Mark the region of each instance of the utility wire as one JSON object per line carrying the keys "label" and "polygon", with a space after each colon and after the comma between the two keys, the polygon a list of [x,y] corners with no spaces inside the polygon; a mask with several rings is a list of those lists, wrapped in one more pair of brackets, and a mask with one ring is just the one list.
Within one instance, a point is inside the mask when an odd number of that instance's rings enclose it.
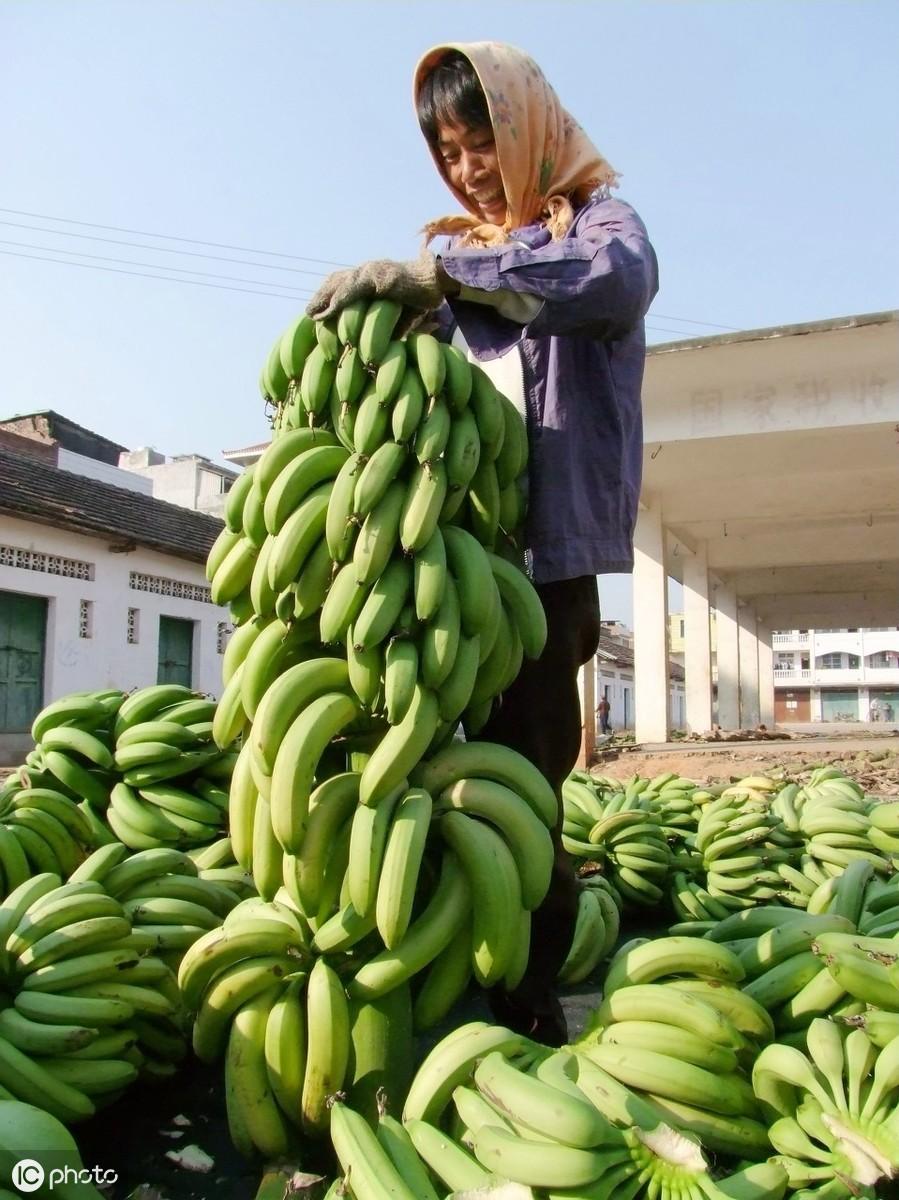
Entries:
{"label": "utility wire", "polygon": [[148,244],[54,229],[50,227],[0,220],[0,226],[46,233],[56,236],[95,241],[110,244],[148,250],[155,253],[166,253],[225,262],[240,265],[245,265],[264,270],[274,270],[322,277],[328,273],[323,271],[273,264],[269,264],[169,247],[159,247]]}
{"label": "utility wire", "polygon": [[138,236],[146,236],[188,244],[208,246],[217,249],[223,249],[272,257],[286,258],[295,261],[305,261],[333,267],[346,267],[350,264],[297,255],[201,240],[95,223],[0,207],[0,212],[35,219],[56,221],[62,223]]}
{"label": "utility wire", "polygon": [[0,250],[0,254],[25,259],[50,262],[79,267],[165,281],[243,293],[282,299],[303,299],[307,297],[293,296],[282,293],[274,293],[245,288],[235,287],[225,284],[208,283],[201,280],[178,279],[168,276],[111,267],[100,266],[92,263],[83,263],[31,254],[27,254],[6,250]]}
{"label": "utility wire", "polygon": [[[351,264],[303,256],[162,234],[59,217],[0,207],[2,213],[102,230],[214,248],[307,262],[329,267],[346,267]],[[248,262],[240,260],[165,247],[156,247],[61,230],[49,229],[0,220],[0,224],[63,236],[84,238],[159,252],[175,253],[251,266],[265,270],[281,270],[314,275],[323,275],[327,273],[307,269]],[[684,318],[653,312],[651,317],[682,323],[720,329],[725,331],[740,332],[737,327],[688,318]]]}
{"label": "utility wire", "polygon": [[[167,265],[161,267],[157,264],[106,256],[89,254],[84,252],[69,251],[53,247],[0,239],[0,245],[13,246],[31,250],[47,251],[51,253],[63,253],[96,260],[96,261],[117,263],[122,265],[155,268],[214,279],[260,286],[273,286],[299,294],[294,285],[277,283],[273,281],[260,281],[216,273],[207,272]],[[303,295],[307,297],[312,294],[307,291]]]}

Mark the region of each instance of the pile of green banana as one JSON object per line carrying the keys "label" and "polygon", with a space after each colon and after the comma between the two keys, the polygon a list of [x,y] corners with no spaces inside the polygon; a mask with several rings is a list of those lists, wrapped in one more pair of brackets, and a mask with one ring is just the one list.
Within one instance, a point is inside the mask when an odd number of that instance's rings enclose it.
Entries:
{"label": "pile of green banana", "polygon": [[427,1056],[413,1080],[400,1122],[382,1107],[375,1121],[366,1121],[349,1103],[334,1104],[330,1135],[343,1173],[342,1187],[357,1200],[433,1198],[448,1192],[489,1191],[515,1182],[533,1196],[636,1200],[640,1197],[778,1200],[786,1191],[787,1174],[778,1163],[755,1164],[715,1181],[699,1143],[664,1123],[654,1109],[585,1056],[570,1050],[553,1051],[500,1027],[474,1022],[445,1037]]}
{"label": "pile of green banana", "polygon": [[0,1013],[0,1086],[15,1098],[38,1105],[68,1124],[84,1119],[119,1096],[135,1079],[168,1077],[187,1053],[185,1012],[176,975],[184,951],[208,931],[218,927],[239,900],[226,886],[199,878],[194,860],[176,849],[158,848],[131,854],[117,841],[96,849],[64,883],[58,874],[38,873],[12,891],[0,905],[0,958],[5,998]]}
{"label": "pile of green banana", "polygon": [[786,1170],[793,1195],[824,1200],[880,1196],[879,1184],[894,1177],[899,1164],[899,1037],[878,1048],[860,1027],[849,1030],[830,1020],[813,1019],[806,1034],[807,1054],[795,1046],[771,1044],[761,1052],[753,1069],[753,1088],[770,1119],[769,1138],[778,1153],[775,1160]]}
{"label": "pile of green banana", "polygon": [[[6,829],[14,832],[32,869],[69,875],[90,847],[117,840],[134,850],[166,846],[184,848],[207,844],[220,837],[227,822],[228,786],[235,755],[216,746],[212,738],[216,703],[178,684],[149,685],[129,695],[112,691],[68,695],[42,709],[31,727],[36,747],[0,793],[4,833],[0,835],[0,856],[9,845]],[[10,877],[17,880],[12,848],[1,862],[10,862]]]}

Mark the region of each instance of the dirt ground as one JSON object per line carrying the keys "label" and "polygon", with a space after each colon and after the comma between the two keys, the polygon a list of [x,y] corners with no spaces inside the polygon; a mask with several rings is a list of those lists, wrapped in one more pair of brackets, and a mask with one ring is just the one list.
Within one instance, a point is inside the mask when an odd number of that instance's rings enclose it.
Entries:
{"label": "dirt ground", "polygon": [[858,782],[873,796],[899,796],[899,733],[884,737],[799,737],[785,741],[711,742],[685,741],[650,747],[614,743],[599,752],[591,766],[592,772],[623,780],[634,774],[651,777],[663,771],[673,771],[698,783],[738,779],[750,774],[775,773],[802,781],[814,767],[832,763]]}

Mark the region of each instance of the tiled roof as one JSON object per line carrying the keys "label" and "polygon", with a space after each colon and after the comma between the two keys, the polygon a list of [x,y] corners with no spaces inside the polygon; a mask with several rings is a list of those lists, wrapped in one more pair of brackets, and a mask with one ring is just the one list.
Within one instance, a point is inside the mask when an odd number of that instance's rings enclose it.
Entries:
{"label": "tiled roof", "polygon": [[147,548],[195,562],[204,562],[212,544],[222,528],[222,522],[217,518],[49,465],[0,448],[0,513],[87,535],[112,538],[121,543]]}
{"label": "tiled roof", "polygon": [[[600,636],[597,655],[602,660],[613,661],[617,667],[623,667],[627,669],[633,669],[634,663],[634,649],[616,639]],[[683,680],[685,676],[684,669],[679,664],[669,661],[669,678],[675,680]]]}

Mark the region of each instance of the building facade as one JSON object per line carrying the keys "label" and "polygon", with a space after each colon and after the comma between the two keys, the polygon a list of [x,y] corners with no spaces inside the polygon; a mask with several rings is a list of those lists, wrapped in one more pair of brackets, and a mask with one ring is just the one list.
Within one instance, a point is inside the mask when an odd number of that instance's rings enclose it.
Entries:
{"label": "building facade", "polygon": [[114,687],[129,690],[160,681],[180,682],[216,697],[221,689],[221,660],[230,630],[228,610],[213,604],[204,572],[205,558],[222,525],[219,520],[60,467],[39,457],[0,449],[0,763],[16,763],[31,745],[28,732],[35,713],[46,704],[70,692]]}
{"label": "building facade", "polygon": [[774,632],[771,639],[774,661],[775,717],[778,722],[856,721],[886,724],[899,724],[899,626],[872,629],[848,628],[833,630],[798,629]]}

